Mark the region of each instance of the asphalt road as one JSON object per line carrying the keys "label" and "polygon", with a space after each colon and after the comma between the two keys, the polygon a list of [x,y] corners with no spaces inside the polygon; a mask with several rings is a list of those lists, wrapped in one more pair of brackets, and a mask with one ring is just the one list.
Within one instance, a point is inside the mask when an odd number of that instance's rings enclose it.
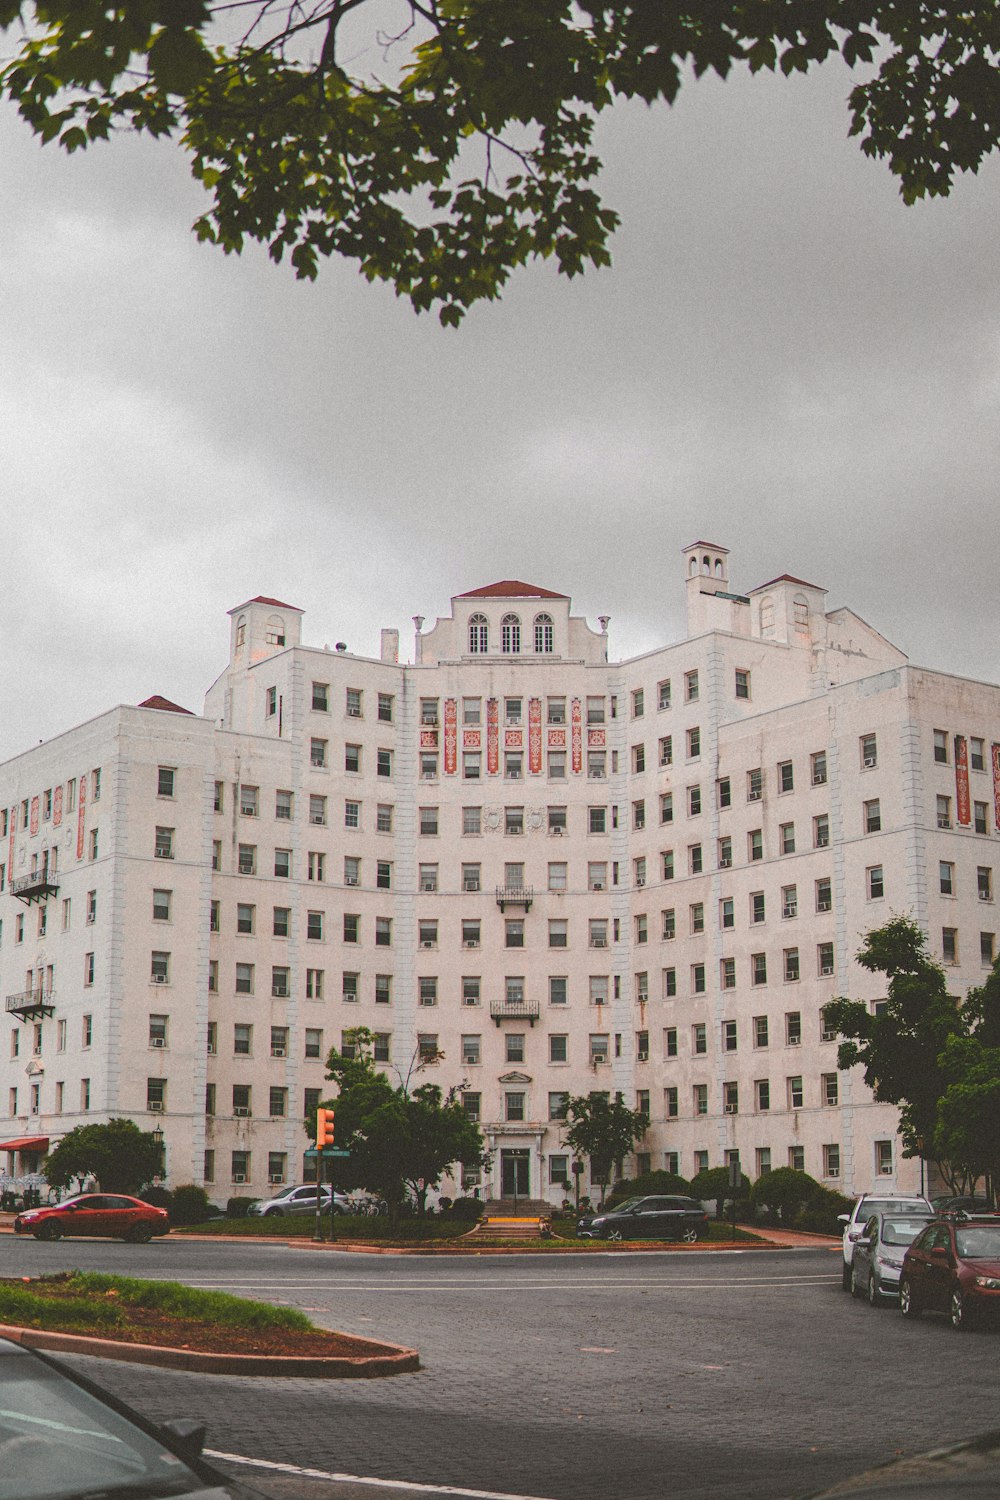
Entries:
{"label": "asphalt road", "polygon": [[86,1359],[80,1367],[156,1419],[196,1413],[209,1421],[211,1450],[232,1456],[383,1483],[312,1482],[292,1472],[239,1465],[239,1473],[270,1495],[398,1500],[413,1485],[559,1500],[748,1497],[802,1497],[896,1456],[966,1439],[997,1425],[997,1333],[957,1332],[939,1317],[907,1325],[895,1310],[873,1311],[840,1291],[839,1257],[826,1250],[615,1254],[582,1257],[390,1258],[250,1244],[167,1241],[140,1248],[81,1241],[46,1245],[5,1239],[0,1244],[0,1275],[32,1275],[75,1266],[174,1279],[301,1307],[319,1324],[417,1346],[425,1369],[379,1381],[341,1382],[191,1375]]}

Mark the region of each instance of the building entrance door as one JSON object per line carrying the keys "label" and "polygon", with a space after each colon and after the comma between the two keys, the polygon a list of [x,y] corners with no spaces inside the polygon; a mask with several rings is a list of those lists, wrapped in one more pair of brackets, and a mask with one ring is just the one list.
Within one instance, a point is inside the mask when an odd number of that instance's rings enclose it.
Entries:
{"label": "building entrance door", "polygon": [[528,1149],[501,1149],[501,1192],[503,1198],[528,1198],[530,1191],[530,1153]]}

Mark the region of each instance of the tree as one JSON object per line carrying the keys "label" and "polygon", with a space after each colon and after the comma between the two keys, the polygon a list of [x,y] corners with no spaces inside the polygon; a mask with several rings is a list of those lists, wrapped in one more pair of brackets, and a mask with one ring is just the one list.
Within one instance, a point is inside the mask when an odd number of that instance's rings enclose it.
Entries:
{"label": "tree", "polygon": [[113,1118],[105,1124],[90,1124],[76,1127],[61,1140],[43,1164],[43,1172],[50,1185],[60,1188],[68,1187],[74,1179],[83,1180],[93,1175],[104,1192],[135,1195],[162,1171],[162,1143],[150,1132],[144,1132],[129,1118]]}
{"label": "tree", "polygon": [[788,1167],[781,1167],[760,1176],[753,1184],[750,1195],[753,1206],[765,1209],[774,1220],[780,1220],[786,1224],[792,1223],[801,1208],[821,1191],[821,1184],[803,1171]]}
{"label": "tree", "polygon": [[946,1085],[938,1104],[935,1138],[938,1149],[950,1164],[954,1176],[961,1171],[966,1179],[962,1187],[971,1188],[982,1176],[987,1179],[987,1190],[992,1194],[1000,1181],[1000,1047],[985,1045],[978,1036],[952,1036],[939,1059]]}
{"label": "tree", "polygon": [[565,1140],[576,1156],[589,1158],[591,1181],[601,1186],[601,1202],[603,1206],[609,1184],[615,1171],[621,1174],[624,1158],[632,1151],[634,1143],[644,1135],[649,1123],[646,1113],[628,1109],[620,1092],[616,1093],[613,1100],[604,1092],[592,1092],[586,1096],[569,1097],[566,1106],[566,1115],[571,1123],[565,1133]]}
{"label": "tree", "polygon": [[948,1082],[939,1060],[950,1038],[962,1035],[966,1026],[956,1001],[946,993],[944,971],[927,955],[925,939],[916,923],[901,915],[867,934],[856,959],[866,970],[888,976],[887,996],[878,1014],[873,1014],[866,1003],[839,997],[825,1006],[825,1021],[846,1038],[838,1049],[838,1066],[845,1070],[862,1063],[865,1080],[878,1101],[900,1105],[900,1128],[906,1156],[920,1154],[936,1158],[947,1176],[947,1167],[936,1134],[938,1105]]}
{"label": "tree", "polygon": [[411,1076],[425,1064],[415,1058],[409,1073],[395,1087],[385,1074],[377,1070],[373,1058],[373,1035],[364,1027],[348,1032],[348,1053],[342,1054],[334,1048],[327,1059],[327,1076],[338,1084],[337,1098],[326,1103],[335,1110],[337,1144],[351,1152],[340,1180],[378,1193],[385,1199],[394,1228],[407,1195],[412,1195],[421,1213],[425,1212],[426,1196],[455,1161],[479,1162],[484,1150],[479,1126],[467,1116],[455,1087],[446,1094],[435,1084],[425,1083],[410,1091]]}
{"label": "tree", "polygon": [[690,1186],[690,1195],[702,1201],[714,1201],[716,1206],[716,1218],[722,1218],[725,1202],[732,1197],[741,1198],[745,1197],[750,1187],[749,1180],[741,1173],[739,1188],[734,1190],[730,1183],[728,1165],[719,1167],[702,1169],[692,1180]]}
{"label": "tree", "polygon": [[[792,74],[837,55],[849,66],[870,65],[870,76],[850,90],[850,129],[867,155],[888,160],[905,201],[949,192],[956,171],[976,171],[1000,135],[1000,92],[996,82],[1000,24],[994,0],[928,0],[920,6],[892,0],[689,0],[684,6],[641,0],[408,0],[409,19],[395,38],[379,34],[375,0],[315,0],[309,5],[251,0],[0,0],[0,29],[20,29],[16,53],[0,72],[0,88],[39,137],[75,152],[121,127],[179,138],[212,201],[195,226],[199,237],[238,253],[248,239],[265,243],[275,261],[289,255],[298,276],[315,277],[320,258],[335,254],[355,259],[367,279],[388,281],[419,310],[437,307],[442,322],[455,325],[474,301],[497,296],[513,270],[535,257],[552,257],[566,276],[609,262],[608,241],[619,220],[594,189],[601,166],[593,145],[596,120],[617,99],[674,102],[685,80],[742,67]],[[375,52],[379,71],[347,71]]]}

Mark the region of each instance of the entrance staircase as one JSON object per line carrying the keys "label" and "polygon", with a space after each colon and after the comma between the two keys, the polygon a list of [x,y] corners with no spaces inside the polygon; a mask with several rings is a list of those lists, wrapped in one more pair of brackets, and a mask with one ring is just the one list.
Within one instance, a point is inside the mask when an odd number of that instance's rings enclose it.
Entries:
{"label": "entrance staircase", "polygon": [[520,1197],[516,1202],[512,1199],[488,1200],[484,1206],[484,1213],[473,1233],[485,1238],[516,1241],[523,1240],[533,1240],[550,1235],[551,1205],[545,1201]]}

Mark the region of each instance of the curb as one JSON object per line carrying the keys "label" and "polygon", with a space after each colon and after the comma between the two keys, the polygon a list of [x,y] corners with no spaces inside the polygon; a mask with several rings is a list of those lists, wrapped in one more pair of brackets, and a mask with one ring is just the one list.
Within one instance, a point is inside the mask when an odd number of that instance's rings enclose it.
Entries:
{"label": "curb", "polygon": [[373,1340],[366,1341],[386,1351],[383,1355],[306,1357],[224,1354],[128,1343],[16,1326],[0,1325],[0,1337],[27,1347],[202,1373],[243,1375],[298,1376],[333,1379],[374,1378],[420,1370],[420,1360],[417,1350]]}
{"label": "curb", "polygon": [[649,1244],[634,1242],[627,1244],[601,1243],[600,1248],[568,1244],[544,1250],[523,1244],[509,1247],[485,1246],[479,1248],[418,1246],[411,1247],[385,1246],[352,1242],[338,1243],[291,1240],[281,1242],[288,1248],[388,1256],[417,1256],[472,1257],[541,1254],[546,1256],[563,1255],[626,1254],[717,1252],[723,1253],[825,1248],[832,1251],[841,1249],[841,1241],[830,1242],[818,1237],[818,1244],[752,1243],[744,1241],[702,1242],[692,1245],[671,1243]]}

